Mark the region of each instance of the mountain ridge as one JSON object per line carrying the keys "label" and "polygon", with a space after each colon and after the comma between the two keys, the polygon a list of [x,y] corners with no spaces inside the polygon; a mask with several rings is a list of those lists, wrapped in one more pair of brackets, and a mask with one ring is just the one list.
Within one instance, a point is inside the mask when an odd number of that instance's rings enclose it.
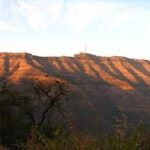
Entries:
{"label": "mountain ridge", "polygon": [[[127,68],[131,68],[137,75],[135,76],[143,76],[143,80],[144,79],[146,78],[145,83],[149,85],[150,83],[149,75],[150,73],[149,64],[150,62],[146,60],[129,59],[129,58],[117,56],[109,57],[102,57],[90,54],[81,53],[76,55],[73,57],[61,56],[63,57],[46,57],[36,56],[29,53],[0,53],[1,61],[1,66],[3,62],[3,66],[4,70],[6,76],[6,73],[9,77],[15,70],[11,69],[11,65],[9,68],[9,64],[11,64],[15,65],[13,68],[17,68],[20,64],[22,68],[25,67],[28,69],[32,69],[40,71],[44,68],[44,72],[48,74],[48,70],[53,69],[62,70],[70,72],[77,71],[81,71],[81,70],[87,74],[94,77],[99,76],[104,77],[102,76],[107,76],[108,80],[110,79],[112,81],[116,79],[119,79],[115,82],[119,82],[121,84],[119,77],[119,76],[115,78],[113,77],[120,73],[119,72],[123,74],[124,73],[128,74],[128,77],[126,77],[126,80],[131,80],[131,77],[133,82],[136,82],[136,79],[132,76],[130,72]],[[138,64],[139,65],[143,66],[142,70],[139,70],[135,67],[130,64],[131,61]],[[117,67],[120,67],[121,72],[117,70]],[[14,58],[18,62],[14,62],[13,61]],[[132,89],[130,85],[128,89]],[[92,74],[88,74],[88,69],[90,73]],[[41,64],[44,62],[46,64]],[[106,81],[105,77],[103,79]],[[123,80],[124,84],[126,83]],[[142,65],[139,63],[143,63]],[[91,68],[91,64],[93,65]],[[99,74],[98,72],[97,70],[99,70]],[[144,69],[144,73],[142,72]],[[46,63],[47,60],[47,65]],[[51,66],[52,68],[49,67]]]}
{"label": "mountain ridge", "polygon": [[[117,107],[121,107],[122,111],[127,113],[132,119],[137,118],[136,121],[141,119],[149,123],[150,117],[150,99],[149,101],[150,93],[150,61],[146,60],[131,59],[124,57],[117,56],[109,57],[103,57],[90,54],[81,53],[76,55],[73,57],[61,56],[63,57],[45,57],[37,56],[27,53],[0,53],[0,79],[1,83],[5,80],[15,83],[21,83],[24,79],[37,78],[42,78],[48,76],[54,78],[58,78],[68,82],[74,86],[78,91],[77,95],[72,98],[74,100],[68,105],[69,110],[81,124],[86,117],[87,124],[91,124],[89,115],[98,117],[108,123],[112,118],[115,111]],[[108,120],[105,118],[111,118]]]}

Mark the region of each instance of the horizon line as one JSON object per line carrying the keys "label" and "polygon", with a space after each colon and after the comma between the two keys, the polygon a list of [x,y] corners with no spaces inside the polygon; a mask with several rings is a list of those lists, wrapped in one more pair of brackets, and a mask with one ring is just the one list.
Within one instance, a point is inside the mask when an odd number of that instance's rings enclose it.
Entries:
{"label": "horizon line", "polygon": [[150,59],[142,58],[131,57],[127,56],[119,55],[112,55],[108,56],[104,55],[100,55],[92,53],[82,51],[78,53],[74,53],[73,55],[47,55],[41,56],[43,55],[36,54],[29,52],[25,51],[21,52],[20,50],[20,52],[16,51],[16,52],[7,51],[3,51],[1,52],[0,50],[0,54],[24,54],[40,57],[76,57],[80,55],[90,55],[98,57],[103,57],[107,58],[118,57],[130,59],[139,60],[146,60],[150,61]]}

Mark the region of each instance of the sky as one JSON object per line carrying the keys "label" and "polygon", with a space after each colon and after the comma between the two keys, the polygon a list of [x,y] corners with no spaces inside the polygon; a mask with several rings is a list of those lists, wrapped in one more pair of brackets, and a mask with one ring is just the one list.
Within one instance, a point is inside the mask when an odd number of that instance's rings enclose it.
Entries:
{"label": "sky", "polygon": [[69,56],[82,52],[92,53],[101,56],[123,56],[133,58],[137,58],[150,59],[150,0],[0,0],[0,52],[26,52],[42,56],[60,56],[64,55]]}

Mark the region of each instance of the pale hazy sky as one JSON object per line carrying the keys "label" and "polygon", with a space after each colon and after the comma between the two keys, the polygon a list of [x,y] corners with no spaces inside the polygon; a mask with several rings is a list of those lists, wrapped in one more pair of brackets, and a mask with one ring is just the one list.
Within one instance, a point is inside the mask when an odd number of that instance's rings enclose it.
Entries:
{"label": "pale hazy sky", "polygon": [[28,52],[37,55],[45,56],[58,55],[72,55],[84,51],[85,43],[87,46],[87,52],[99,55],[111,56],[112,55],[120,55],[129,57],[150,59],[150,0],[0,0],[0,51],[17,52]]}

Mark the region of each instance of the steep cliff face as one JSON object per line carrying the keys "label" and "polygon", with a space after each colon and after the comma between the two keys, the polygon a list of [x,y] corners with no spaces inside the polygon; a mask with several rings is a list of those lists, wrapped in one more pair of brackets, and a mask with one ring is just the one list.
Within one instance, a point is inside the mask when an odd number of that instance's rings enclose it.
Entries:
{"label": "steep cliff face", "polygon": [[15,83],[19,83],[22,79],[35,78],[35,77],[42,78],[46,76],[56,77],[65,80],[71,84],[76,88],[77,94],[74,96],[72,101],[70,101],[68,109],[80,123],[82,123],[86,126],[87,123],[90,127],[93,124],[89,123],[94,120],[93,117],[98,118],[104,122],[108,123],[116,113],[119,105],[121,109],[129,114],[129,118],[133,120],[138,120],[142,119],[149,123],[150,117],[150,62],[146,60],[135,60],[122,57],[99,57],[94,55],[82,53],[74,56],[75,57],[42,57],[34,56],[30,54],[26,53],[0,53],[0,76],[1,82],[5,79]]}

